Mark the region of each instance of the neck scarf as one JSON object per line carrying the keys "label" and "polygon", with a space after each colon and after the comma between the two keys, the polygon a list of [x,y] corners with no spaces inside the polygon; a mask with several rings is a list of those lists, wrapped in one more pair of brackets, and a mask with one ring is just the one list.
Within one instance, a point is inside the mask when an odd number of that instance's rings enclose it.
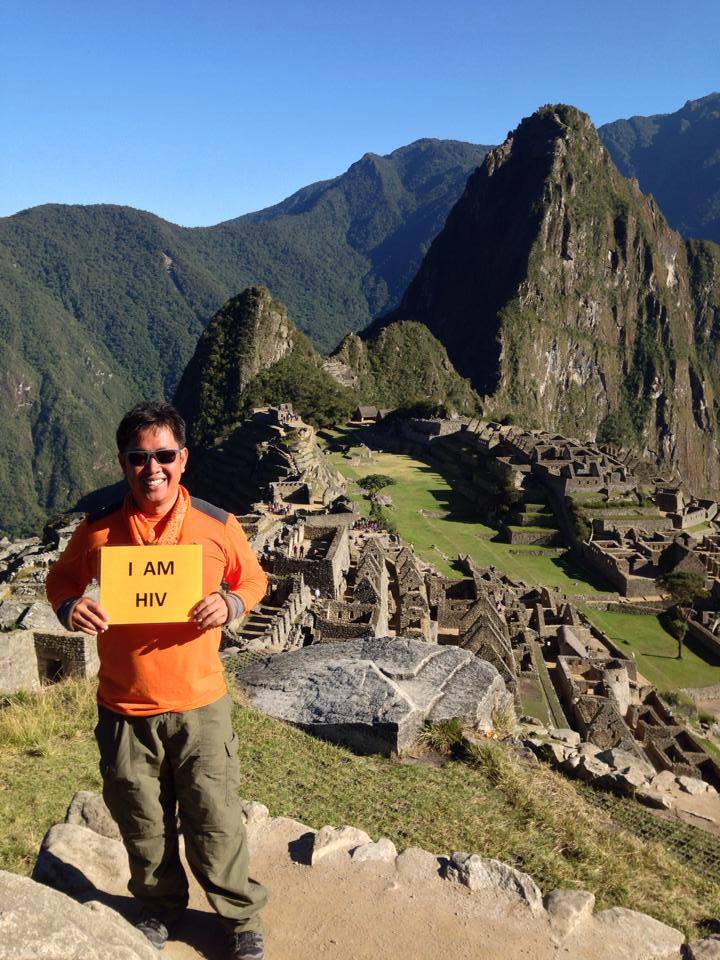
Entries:
{"label": "neck scarf", "polygon": [[180,484],[177,499],[169,512],[162,517],[160,523],[165,523],[159,536],[155,537],[155,527],[138,508],[130,493],[127,494],[123,503],[123,515],[127,522],[133,543],[137,545],[170,545],[178,543],[184,519],[189,505],[190,497],[186,489]]}

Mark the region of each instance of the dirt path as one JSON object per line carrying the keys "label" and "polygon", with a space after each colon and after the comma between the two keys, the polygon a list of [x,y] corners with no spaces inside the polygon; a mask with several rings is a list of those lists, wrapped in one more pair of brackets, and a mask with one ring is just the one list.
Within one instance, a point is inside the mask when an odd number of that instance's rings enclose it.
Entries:
{"label": "dirt path", "polygon": [[[263,916],[267,927],[266,952],[268,960],[407,960],[437,960],[451,954],[454,960],[514,960],[564,957],[597,960],[650,960],[655,957],[679,957],[679,951],[656,950],[651,937],[639,942],[626,918],[601,914],[582,923],[577,932],[561,941],[554,937],[547,916],[533,917],[523,900],[498,892],[473,892],[439,877],[436,860],[424,851],[410,852],[398,861],[354,863],[347,854],[337,854],[314,866],[308,865],[312,835],[302,823],[277,817],[251,829],[252,873],[269,888],[270,899]],[[223,960],[226,940],[200,889],[192,884],[190,907],[175,938],[162,954],[170,960]]]}

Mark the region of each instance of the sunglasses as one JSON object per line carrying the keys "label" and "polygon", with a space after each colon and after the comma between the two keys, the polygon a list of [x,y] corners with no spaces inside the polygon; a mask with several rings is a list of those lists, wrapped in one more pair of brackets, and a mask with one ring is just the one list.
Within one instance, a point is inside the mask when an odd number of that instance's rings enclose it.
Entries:
{"label": "sunglasses", "polygon": [[175,462],[176,458],[182,451],[176,448],[162,448],[155,450],[149,450],[135,449],[125,451],[124,456],[128,464],[134,467],[144,467],[152,457],[161,465],[168,465]]}

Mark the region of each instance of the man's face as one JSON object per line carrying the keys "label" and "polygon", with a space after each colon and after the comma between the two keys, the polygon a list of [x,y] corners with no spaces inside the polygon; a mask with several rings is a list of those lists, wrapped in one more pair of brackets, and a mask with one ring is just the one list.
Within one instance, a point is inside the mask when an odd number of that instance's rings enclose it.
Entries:
{"label": "man's face", "polygon": [[[170,464],[160,464],[155,457],[151,457],[143,466],[133,466],[123,452],[118,455],[119,462],[124,472],[134,499],[141,511],[148,514],[165,514],[173,505],[177,497],[180,478],[185,469],[188,455],[187,448],[183,448]],[[135,437],[129,449],[152,451],[178,448],[178,443],[172,431],[167,427],[142,429]]]}

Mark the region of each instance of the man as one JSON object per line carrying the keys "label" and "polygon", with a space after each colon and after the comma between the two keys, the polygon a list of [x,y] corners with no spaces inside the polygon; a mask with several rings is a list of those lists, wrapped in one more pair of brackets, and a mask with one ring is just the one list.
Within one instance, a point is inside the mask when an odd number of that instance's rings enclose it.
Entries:
{"label": "man", "polygon": [[[129,856],[131,875],[129,889],[143,906],[138,927],[155,946],[161,949],[188,901],[188,884],[179,856],[176,813],[179,809],[187,861],[229,935],[229,960],[263,960],[264,951],[259,911],[267,900],[263,886],[248,878],[248,852],[239,799],[239,760],[222,666],[218,653],[222,625],[256,604],[266,592],[267,580],[234,516],[191,496],[179,482],[188,460],[183,419],[170,404],[142,403],[125,415],[117,430],[118,459],[131,491],[122,502],[84,519],[47,578],[47,596],[65,628],[97,635],[100,662],[96,738],[99,746],[104,798],[119,827]],[[203,598],[193,609],[188,623],[113,625],[102,607],[83,592],[99,571],[100,548],[105,545],[202,544]]]}

